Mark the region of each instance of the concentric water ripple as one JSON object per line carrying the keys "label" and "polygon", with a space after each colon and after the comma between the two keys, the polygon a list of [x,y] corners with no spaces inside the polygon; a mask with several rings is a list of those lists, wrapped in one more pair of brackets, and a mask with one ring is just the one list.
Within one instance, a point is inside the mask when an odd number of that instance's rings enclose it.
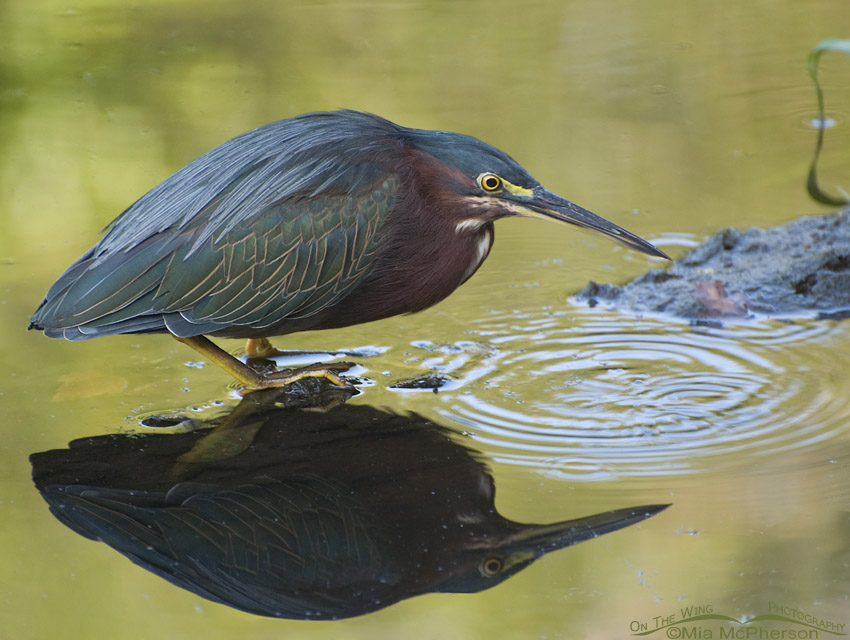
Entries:
{"label": "concentric water ripple", "polygon": [[440,399],[441,421],[456,425],[473,436],[477,446],[499,461],[532,466],[552,476],[580,478],[681,473],[750,455],[777,454],[826,440],[847,427],[850,410],[842,389],[850,354],[849,323],[761,320],[715,329],[693,327],[665,319],[635,319],[602,310],[576,310],[570,313],[517,314],[484,318],[474,331],[491,350],[479,349],[477,359],[467,349],[443,350],[443,361],[432,356],[428,362],[434,369],[450,371],[463,383]]}

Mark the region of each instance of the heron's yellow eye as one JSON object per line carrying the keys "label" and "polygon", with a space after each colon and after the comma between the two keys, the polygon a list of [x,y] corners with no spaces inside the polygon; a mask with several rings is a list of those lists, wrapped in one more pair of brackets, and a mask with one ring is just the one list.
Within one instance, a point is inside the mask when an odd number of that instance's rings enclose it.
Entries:
{"label": "heron's yellow eye", "polygon": [[489,576],[494,576],[500,573],[503,567],[502,560],[495,556],[491,556],[486,558],[481,565],[481,570],[484,575]]}
{"label": "heron's yellow eye", "polygon": [[484,173],[477,179],[483,191],[492,192],[496,191],[502,187],[502,181],[500,177],[492,173]]}

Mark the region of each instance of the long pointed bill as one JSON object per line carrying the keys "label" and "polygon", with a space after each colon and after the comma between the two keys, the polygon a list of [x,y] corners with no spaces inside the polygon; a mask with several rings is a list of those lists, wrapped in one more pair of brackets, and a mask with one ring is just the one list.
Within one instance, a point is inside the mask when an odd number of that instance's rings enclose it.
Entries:
{"label": "long pointed bill", "polygon": [[522,202],[523,211],[521,215],[565,222],[589,230],[603,234],[633,249],[649,255],[670,259],[667,255],[645,240],[615,224],[545,189],[540,188],[534,190],[534,200]]}
{"label": "long pointed bill", "polygon": [[643,506],[621,509],[572,520],[544,525],[527,525],[510,537],[510,548],[524,548],[529,554],[538,557],[546,553],[573,545],[578,543],[640,522],[666,509],[670,504]]}

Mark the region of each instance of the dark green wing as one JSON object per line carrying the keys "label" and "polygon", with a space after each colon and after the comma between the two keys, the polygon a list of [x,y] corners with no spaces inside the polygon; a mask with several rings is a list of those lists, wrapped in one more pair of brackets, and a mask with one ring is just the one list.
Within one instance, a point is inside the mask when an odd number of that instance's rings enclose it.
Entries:
{"label": "dark green wing", "polygon": [[286,321],[299,322],[298,329],[310,325],[304,321],[348,295],[368,272],[376,250],[378,233],[392,211],[401,184],[393,171],[398,163],[395,125],[376,117],[354,112],[315,113],[271,124],[230,140],[189,164],[137,201],[110,225],[101,241],[58,279],[31,320],[31,328],[44,329],[47,336],[81,339],[108,334],[170,331],[181,337],[213,333],[236,326],[258,331],[275,325],[278,333],[286,333]]}
{"label": "dark green wing", "polygon": [[61,329],[46,328],[47,334],[76,339],[119,333],[168,330],[179,336],[210,334],[236,325],[260,329],[310,317],[337,302],[354,288],[369,270],[377,245],[378,232],[391,209],[399,181],[393,176],[376,186],[372,192],[358,197],[330,196],[304,200],[284,201],[241,222],[220,237],[207,237],[199,246],[195,241],[205,232],[204,215],[180,229],[159,233],[126,252],[86,257],[65,275],[71,283],[57,296],[48,295],[46,305],[39,312],[50,317]]}

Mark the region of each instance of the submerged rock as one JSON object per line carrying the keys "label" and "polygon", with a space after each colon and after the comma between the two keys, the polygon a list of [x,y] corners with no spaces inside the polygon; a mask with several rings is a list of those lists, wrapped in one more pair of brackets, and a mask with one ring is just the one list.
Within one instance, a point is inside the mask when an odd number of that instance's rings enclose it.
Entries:
{"label": "submerged rock", "polygon": [[388,386],[392,389],[417,390],[432,390],[435,394],[440,389],[444,387],[452,381],[449,377],[436,373],[428,373],[416,377],[396,382]]}
{"label": "submerged rock", "polygon": [[592,282],[575,296],[576,300],[626,311],[660,313],[690,319],[746,317],[751,314],[815,316],[821,318],[850,318],[850,208],[828,215],[803,217],[778,227],[746,230],[726,229],[710,237],[702,244],[666,269],[653,269],[623,286]]}

